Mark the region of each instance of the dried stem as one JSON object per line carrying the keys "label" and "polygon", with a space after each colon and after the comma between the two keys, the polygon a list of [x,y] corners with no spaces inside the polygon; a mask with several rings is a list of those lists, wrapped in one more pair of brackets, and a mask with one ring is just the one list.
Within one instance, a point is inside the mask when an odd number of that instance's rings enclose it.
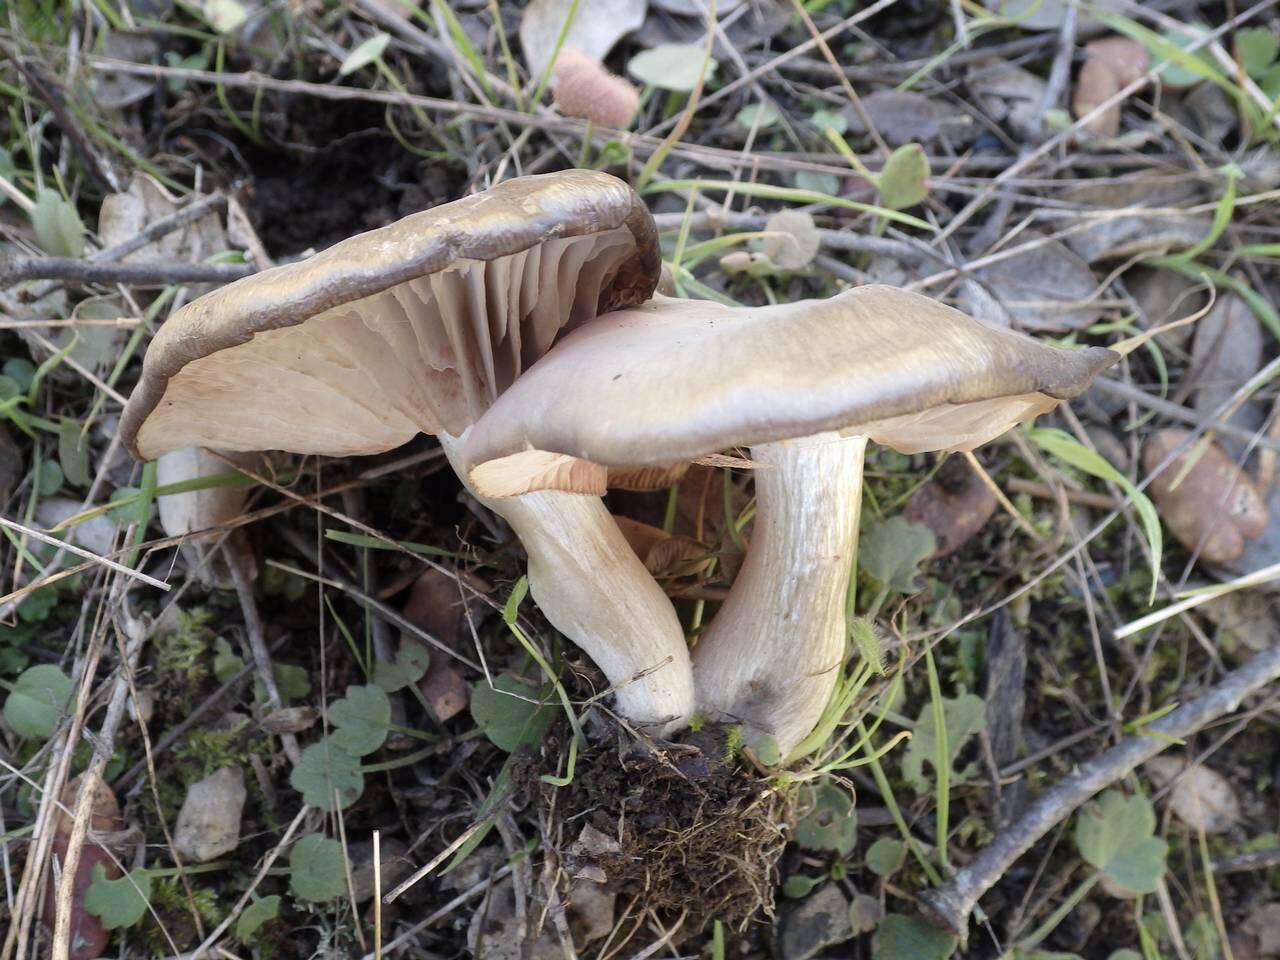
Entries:
{"label": "dried stem", "polygon": [[921,895],[920,902],[934,923],[960,936],[966,931],[970,914],[980,899],[1005,873],[1021,855],[1097,793],[1126,776],[1139,765],[1213,721],[1238,709],[1245,697],[1280,679],[1280,645],[1260,653],[1213,687],[1088,762],[1075,773],[1044,793],[1014,822],[945,885]]}

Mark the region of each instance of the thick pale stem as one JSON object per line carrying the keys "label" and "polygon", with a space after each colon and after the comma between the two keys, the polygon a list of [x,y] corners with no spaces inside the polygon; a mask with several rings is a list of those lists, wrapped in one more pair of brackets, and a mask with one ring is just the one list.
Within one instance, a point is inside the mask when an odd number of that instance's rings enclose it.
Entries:
{"label": "thick pale stem", "polygon": [[[614,689],[619,712],[631,721],[663,736],[685,725],[693,709],[693,679],[684,633],[670,601],[627,543],[600,498],[559,492],[541,492],[500,500],[478,499],[508,522],[527,550],[530,593],[552,626],[586,652],[605,674]],[[459,477],[466,478],[465,464],[459,462],[461,441],[441,434],[441,442]]]}
{"label": "thick pale stem", "polygon": [[845,600],[857,545],[865,438],[844,438],[831,433],[751,447],[751,458],[759,464],[754,476],[757,510],[748,554],[725,603],[695,648],[693,660],[699,710],[716,719],[744,724],[749,742],[764,735],[773,736],[784,755],[815,727],[837,680],[846,645]]}

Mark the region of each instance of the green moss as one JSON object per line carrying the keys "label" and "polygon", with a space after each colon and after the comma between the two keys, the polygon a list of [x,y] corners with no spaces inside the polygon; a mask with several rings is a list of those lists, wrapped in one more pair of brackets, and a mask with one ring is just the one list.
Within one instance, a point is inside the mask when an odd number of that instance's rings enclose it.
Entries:
{"label": "green moss", "polygon": [[209,669],[206,654],[213,638],[213,632],[208,628],[213,616],[207,609],[200,607],[187,611],[179,610],[177,614],[178,624],[176,629],[163,635],[157,644],[156,670],[162,679],[178,680],[185,686],[193,686],[207,677]]}

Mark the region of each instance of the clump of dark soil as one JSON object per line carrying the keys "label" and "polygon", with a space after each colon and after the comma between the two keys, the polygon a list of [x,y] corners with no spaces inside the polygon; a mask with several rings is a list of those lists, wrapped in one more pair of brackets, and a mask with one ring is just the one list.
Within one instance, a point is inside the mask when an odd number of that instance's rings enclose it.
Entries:
{"label": "clump of dark soil", "polygon": [[698,737],[703,746],[657,743],[639,738],[609,719],[596,725],[591,744],[579,754],[573,783],[559,788],[530,778],[543,809],[560,825],[569,848],[563,855],[569,873],[603,874],[624,903],[635,899],[634,911],[652,910],[675,923],[683,914],[682,934],[695,934],[717,919],[733,930],[759,914],[772,917],[777,864],[786,843],[784,831],[789,804],[787,794],[720,750],[715,735]]}

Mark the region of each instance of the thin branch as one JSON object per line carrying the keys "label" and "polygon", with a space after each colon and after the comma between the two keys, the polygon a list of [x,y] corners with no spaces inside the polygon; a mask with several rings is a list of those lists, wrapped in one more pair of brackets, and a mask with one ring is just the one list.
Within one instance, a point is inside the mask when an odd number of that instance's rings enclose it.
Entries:
{"label": "thin branch", "polygon": [[257,270],[250,264],[206,264],[176,263],[165,261],[127,263],[58,257],[0,256],[0,285],[6,286],[29,280],[71,280],[96,283],[146,284],[225,283],[253,274]]}
{"label": "thin branch", "polygon": [[1280,644],[1254,656],[1249,662],[1227,675],[1220,683],[1145,727],[1143,733],[1133,735],[1084,764],[1074,773],[1043,794],[1012,824],[947,883],[920,896],[920,904],[935,923],[959,936],[966,933],[969,917],[979,900],[1006,872],[1034,844],[1091,798],[1176,742],[1186,738],[1217,719],[1238,709],[1245,698],[1280,679]]}

